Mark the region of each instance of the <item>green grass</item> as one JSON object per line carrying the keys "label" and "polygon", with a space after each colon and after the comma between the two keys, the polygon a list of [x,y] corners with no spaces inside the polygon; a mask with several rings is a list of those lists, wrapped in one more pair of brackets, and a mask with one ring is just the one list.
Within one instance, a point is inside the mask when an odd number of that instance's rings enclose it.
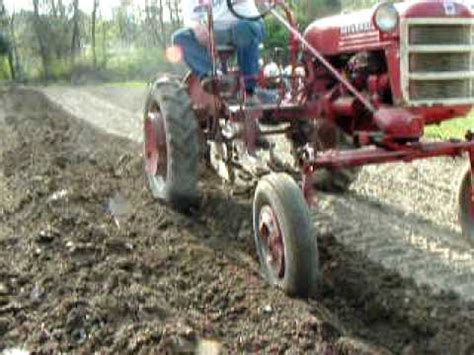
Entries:
{"label": "green grass", "polygon": [[425,132],[425,136],[431,138],[444,139],[455,138],[460,139],[464,139],[467,131],[470,130],[474,131],[474,110],[469,115],[464,118],[460,118],[451,120],[444,122],[439,125],[433,125],[426,127]]}
{"label": "green grass", "polygon": [[100,86],[105,87],[115,87],[119,86],[119,87],[135,89],[143,89],[147,87],[147,83],[144,81],[121,81],[115,82],[111,81],[113,82],[109,82],[101,84]]}

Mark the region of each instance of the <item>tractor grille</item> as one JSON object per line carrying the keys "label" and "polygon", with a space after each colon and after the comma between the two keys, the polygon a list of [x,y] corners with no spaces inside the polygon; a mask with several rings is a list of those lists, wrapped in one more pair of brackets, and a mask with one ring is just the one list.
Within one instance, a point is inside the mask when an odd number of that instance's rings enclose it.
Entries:
{"label": "tractor grille", "polygon": [[410,83],[410,89],[409,93],[412,100],[424,100],[428,97],[430,99],[454,99],[458,98],[460,93],[466,96],[469,95],[471,88],[470,82],[466,80],[436,80],[424,81],[418,80],[420,81],[414,81]]}
{"label": "tractor grille", "polygon": [[401,29],[402,42],[401,51],[401,70],[402,88],[405,100],[411,106],[445,104],[474,104],[474,42],[473,38],[474,22],[470,19],[457,19],[453,18],[431,19],[410,19],[403,22]]}
{"label": "tractor grille", "polygon": [[420,73],[431,72],[439,72],[462,71],[469,71],[471,68],[471,53],[445,53],[440,55],[439,53],[414,53],[410,55],[410,72]]}
{"label": "tractor grille", "polygon": [[438,25],[419,25],[417,26],[411,26],[409,33],[409,43],[413,45],[447,45],[455,43],[456,44],[471,44],[471,36],[469,26],[459,25],[446,25],[442,26]]}

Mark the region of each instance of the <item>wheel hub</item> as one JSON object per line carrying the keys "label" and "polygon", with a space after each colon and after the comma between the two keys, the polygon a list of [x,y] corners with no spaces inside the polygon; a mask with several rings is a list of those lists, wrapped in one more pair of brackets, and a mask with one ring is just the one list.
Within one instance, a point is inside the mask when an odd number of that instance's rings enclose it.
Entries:
{"label": "wheel hub", "polygon": [[166,133],[164,120],[162,114],[157,108],[149,112],[144,124],[145,136],[145,169],[147,173],[154,176],[157,175],[166,176],[167,160]]}
{"label": "wheel hub", "polygon": [[274,273],[279,278],[283,278],[285,271],[284,248],[283,236],[276,216],[272,208],[268,205],[263,207],[260,212],[259,223],[259,234],[265,247],[266,262],[270,266]]}

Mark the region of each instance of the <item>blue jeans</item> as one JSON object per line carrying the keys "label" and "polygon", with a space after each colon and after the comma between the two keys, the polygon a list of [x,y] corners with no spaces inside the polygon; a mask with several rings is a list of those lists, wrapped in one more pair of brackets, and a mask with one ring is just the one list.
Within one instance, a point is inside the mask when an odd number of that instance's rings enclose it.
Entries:
{"label": "blue jeans", "polygon": [[[236,49],[237,61],[240,68],[241,75],[243,75],[247,92],[253,93],[255,89],[259,70],[259,46],[265,36],[265,31],[263,21],[250,21],[240,20],[226,30],[214,29],[214,37],[217,45],[231,45]],[[180,46],[183,51],[185,61],[195,75],[202,79],[212,71],[212,62],[207,48],[199,44],[192,30],[188,28],[183,28],[174,33],[172,41],[174,45]]]}

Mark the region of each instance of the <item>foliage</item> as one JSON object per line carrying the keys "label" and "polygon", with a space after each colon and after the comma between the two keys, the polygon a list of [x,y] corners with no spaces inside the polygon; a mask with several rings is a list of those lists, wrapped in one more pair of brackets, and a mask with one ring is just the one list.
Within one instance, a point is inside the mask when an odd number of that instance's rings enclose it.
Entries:
{"label": "foliage", "polygon": [[[10,58],[15,62],[11,67],[22,73],[23,78],[30,80],[69,80],[87,73],[88,77],[116,79],[143,78],[150,73],[154,73],[159,65],[167,66],[163,59],[163,50],[169,43],[170,34],[180,25],[180,19],[175,10],[176,4],[180,0],[146,0],[147,7],[134,6],[131,1],[122,1],[112,12],[111,16],[105,18],[98,12],[95,17],[90,13],[85,13],[80,7],[86,0],[33,0],[33,11],[22,10],[16,13],[8,13],[0,10],[0,28],[10,27],[9,37],[16,54]],[[0,79],[10,77],[9,70],[2,70],[4,62],[0,61]],[[99,4],[101,0],[94,0],[94,4]],[[0,38],[0,52],[3,43]],[[0,8],[4,8],[0,0]],[[169,18],[164,18],[168,14]]]}
{"label": "foliage", "polygon": [[470,130],[474,132],[474,113],[471,113],[468,117],[456,119],[444,122],[439,125],[433,125],[426,128],[426,136],[431,138],[444,139],[449,139],[453,138],[458,139],[464,139],[467,131]]}
{"label": "foliage", "polygon": [[[0,28],[10,44],[11,52],[7,59],[0,60],[0,79],[13,77],[34,80],[71,80],[87,72],[89,76],[99,78],[117,78],[118,80],[141,79],[158,69],[169,70],[170,66],[164,61],[163,50],[168,46],[172,32],[181,26],[181,15],[178,10],[181,0],[144,0],[139,7],[138,2],[123,0],[114,8],[109,16],[105,17],[98,12],[87,13],[79,9],[86,3],[107,5],[107,0],[29,0],[35,6],[33,11],[22,11],[14,13],[7,13],[3,5],[3,0],[0,0]],[[339,13],[342,9],[353,10],[359,8],[372,6],[377,0],[287,0],[291,7],[295,11],[301,31],[317,18]],[[280,47],[288,51],[288,31],[270,15],[265,19],[267,36],[264,43],[264,57],[271,57],[274,47]],[[0,52],[5,52],[5,41],[0,38]]]}

